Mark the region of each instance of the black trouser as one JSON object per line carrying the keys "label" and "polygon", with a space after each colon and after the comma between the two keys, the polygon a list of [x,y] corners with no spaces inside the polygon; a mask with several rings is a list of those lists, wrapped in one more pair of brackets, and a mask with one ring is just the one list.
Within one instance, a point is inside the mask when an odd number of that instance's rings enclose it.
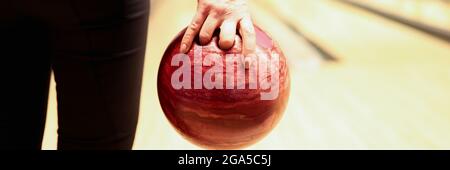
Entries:
{"label": "black trouser", "polygon": [[141,84],[146,43],[149,4],[148,0],[0,0],[0,61],[2,69],[1,83],[7,87],[2,88],[0,106],[0,149],[40,149],[41,145],[46,115],[50,75],[53,69],[57,87],[58,113],[58,149],[131,149],[133,142],[138,116]]}

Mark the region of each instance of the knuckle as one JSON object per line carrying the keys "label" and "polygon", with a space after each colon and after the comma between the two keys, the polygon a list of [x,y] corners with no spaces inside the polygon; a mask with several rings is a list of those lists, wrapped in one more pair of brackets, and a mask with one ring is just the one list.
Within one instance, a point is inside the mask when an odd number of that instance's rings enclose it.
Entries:
{"label": "knuckle", "polygon": [[217,12],[219,14],[224,14],[225,12],[226,10],[227,12],[227,7],[226,7],[222,5],[217,5],[215,8],[215,12]]}
{"label": "knuckle", "polygon": [[245,34],[247,36],[254,36],[254,34],[255,34],[253,30],[247,27],[243,28],[242,32],[243,30],[243,34]]}
{"label": "knuckle", "polygon": [[243,27],[245,28],[243,29],[245,34],[248,36],[255,36],[255,31],[253,27],[251,26],[245,26],[247,27]]}
{"label": "knuckle", "polygon": [[222,13],[218,11],[215,11],[210,14],[212,18],[213,17],[214,19],[221,20],[219,19],[223,18],[223,14]]}
{"label": "knuckle", "polygon": [[214,5],[214,9],[213,12],[216,17],[223,17],[229,15],[233,13],[233,9],[231,7],[224,5],[216,5],[215,7]]}
{"label": "knuckle", "polygon": [[202,1],[202,6],[207,7],[209,7],[213,5],[214,3],[210,1]]}
{"label": "knuckle", "polygon": [[182,43],[186,43],[190,40],[192,36],[189,34],[185,34],[182,40]]}
{"label": "knuckle", "polygon": [[189,25],[189,29],[193,30],[197,30],[200,26],[201,25],[197,23],[199,22],[193,22]]}

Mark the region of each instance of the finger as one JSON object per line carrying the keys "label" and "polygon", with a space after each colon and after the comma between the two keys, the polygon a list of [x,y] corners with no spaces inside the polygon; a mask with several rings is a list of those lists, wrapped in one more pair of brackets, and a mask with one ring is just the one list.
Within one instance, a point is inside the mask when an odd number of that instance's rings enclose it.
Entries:
{"label": "finger", "polygon": [[217,18],[212,15],[209,15],[203,24],[203,25],[200,31],[199,35],[199,39],[201,44],[206,44],[210,42],[212,37],[213,37],[214,32],[217,28],[219,26],[220,22]]}
{"label": "finger", "polygon": [[248,58],[247,57],[252,54],[254,54],[254,53],[256,46],[256,39],[255,30],[251,19],[248,15],[248,17],[244,17],[239,23],[239,30],[242,37],[243,44],[242,51],[245,61],[244,59],[245,67],[249,69],[250,61],[252,61]]}
{"label": "finger", "polygon": [[236,21],[226,20],[228,21],[224,21],[221,26],[220,31],[219,47],[223,49],[230,49],[234,44],[236,33],[237,22]]}
{"label": "finger", "polygon": [[243,45],[243,54],[245,55],[254,53],[254,52],[256,45],[256,39],[254,27],[250,17],[244,17],[239,23],[240,27],[239,30],[242,37]]}
{"label": "finger", "polygon": [[187,28],[182,40],[180,51],[182,53],[187,53],[191,46],[196,36],[199,32],[207,16],[207,14],[206,10],[202,10],[200,9],[197,13],[193,20]]}

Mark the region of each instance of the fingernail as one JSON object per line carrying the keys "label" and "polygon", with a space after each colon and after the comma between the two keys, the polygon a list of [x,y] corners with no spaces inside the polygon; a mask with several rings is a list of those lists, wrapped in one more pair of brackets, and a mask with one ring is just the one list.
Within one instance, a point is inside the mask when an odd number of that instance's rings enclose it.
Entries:
{"label": "fingernail", "polygon": [[181,53],[186,53],[187,47],[187,45],[186,44],[182,44],[180,50]]}

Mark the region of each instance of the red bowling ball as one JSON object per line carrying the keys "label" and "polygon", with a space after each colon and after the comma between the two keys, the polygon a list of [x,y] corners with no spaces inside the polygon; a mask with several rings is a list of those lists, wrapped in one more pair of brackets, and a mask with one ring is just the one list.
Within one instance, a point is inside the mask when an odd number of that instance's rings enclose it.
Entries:
{"label": "red bowling ball", "polygon": [[180,46],[184,30],[173,40],[166,50],[160,64],[157,81],[159,98],[162,109],[170,123],[184,138],[197,145],[209,149],[238,149],[250,146],[263,138],[276,126],[283,114],[289,97],[290,81],[286,60],[282,52],[275,42],[264,32],[260,28],[255,27],[257,42],[256,56],[250,66],[245,69],[241,55],[241,39],[237,36],[234,46],[228,50],[223,50],[218,47],[218,35],[216,34],[209,44],[201,45],[194,43],[187,54],[180,54]]}

